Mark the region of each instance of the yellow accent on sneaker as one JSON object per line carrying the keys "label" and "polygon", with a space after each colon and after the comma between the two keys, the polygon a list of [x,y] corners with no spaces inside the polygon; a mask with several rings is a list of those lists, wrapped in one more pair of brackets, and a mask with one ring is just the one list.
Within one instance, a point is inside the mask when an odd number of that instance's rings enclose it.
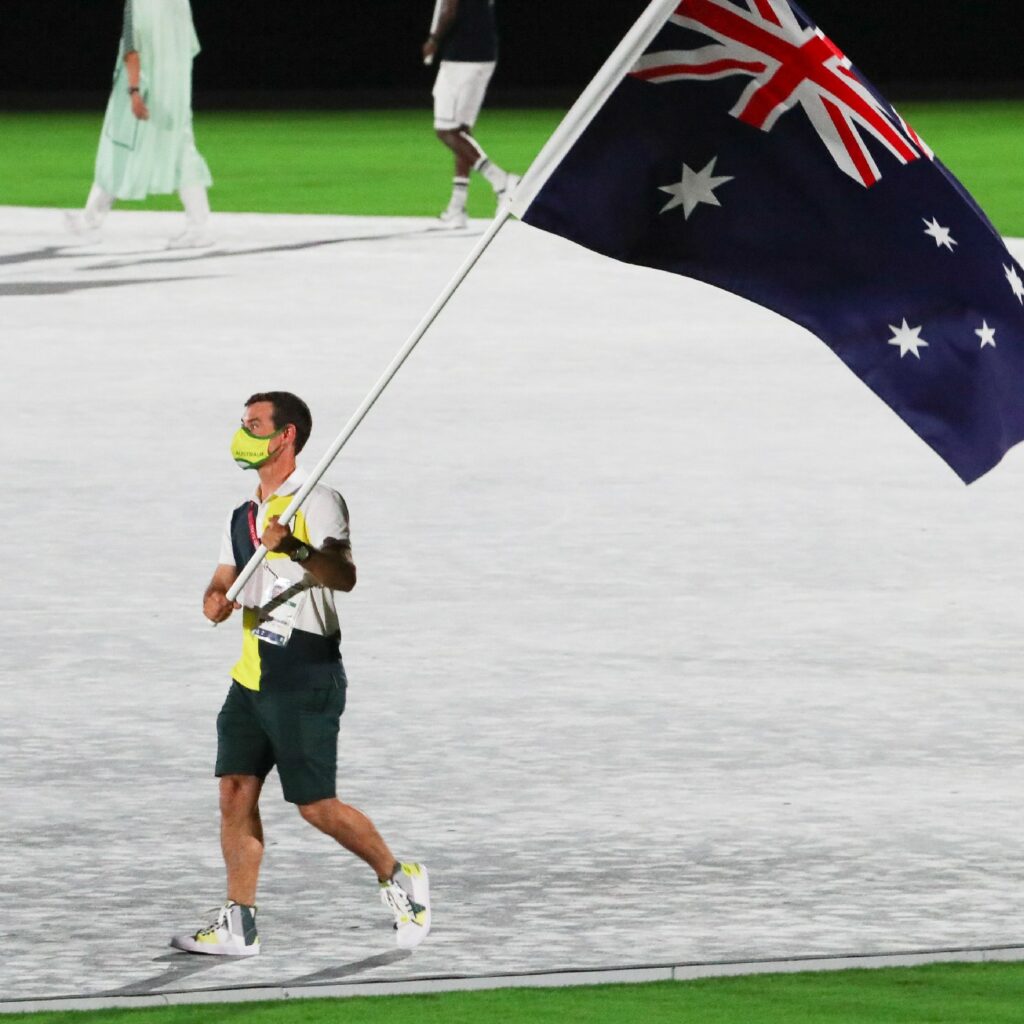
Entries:
{"label": "yellow accent on sneaker", "polygon": [[415,863],[402,863],[401,866],[402,873],[411,877],[422,877],[423,872],[421,866]]}

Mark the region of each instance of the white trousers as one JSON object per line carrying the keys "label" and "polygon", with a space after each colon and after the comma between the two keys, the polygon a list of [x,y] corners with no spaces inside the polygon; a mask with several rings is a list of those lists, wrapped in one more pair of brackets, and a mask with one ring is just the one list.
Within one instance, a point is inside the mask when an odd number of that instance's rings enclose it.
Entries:
{"label": "white trousers", "polygon": [[[202,228],[209,218],[210,210],[206,188],[201,185],[191,185],[180,188],[179,193],[189,227]],[[97,184],[92,184],[84,212],[84,220],[89,227],[99,227],[114,205],[114,198]]]}

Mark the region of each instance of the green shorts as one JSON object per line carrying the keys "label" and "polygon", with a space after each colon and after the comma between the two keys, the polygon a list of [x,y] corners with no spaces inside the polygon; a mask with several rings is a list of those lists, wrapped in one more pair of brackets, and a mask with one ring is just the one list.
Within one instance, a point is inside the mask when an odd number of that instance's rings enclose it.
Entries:
{"label": "green shorts", "polygon": [[215,773],[218,777],[231,774],[254,775],[264,780],[272,767],[277,766],[285,801],[300,805],[336,796],[337,741],[340,717],[345,707],[347,682],[341,662],[328,667],[319,665],[306,687],[275,691],[254,691],[233,682],[217,719],[218,746]]}

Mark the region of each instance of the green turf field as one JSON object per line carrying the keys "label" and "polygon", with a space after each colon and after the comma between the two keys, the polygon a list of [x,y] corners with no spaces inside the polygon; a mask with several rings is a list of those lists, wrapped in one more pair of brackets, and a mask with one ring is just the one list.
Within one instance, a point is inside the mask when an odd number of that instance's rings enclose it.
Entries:
{"label": "green turf field", "polygon": [[119,1011],[45,1012],[32,1015],[0,1015],[2,1021],[26,1020],[34,1024],[191,1024],[198,1021],[244,1021],[248,1024],[513,1024],[727,1024],[971,1024],[1019,1024],[1024,990],[1024,964],[987,964],[945,964],[913,968],[768,975],[647,984],[550,989],[515,989],[431,995],[184,1006]]}
{"label": "green turf field", "polygon": [[[196,137],[216,179],[211,201],[215,210],[236,211],[394,215],[434,215],[447,203],[451,160],[433,136],[429,111],[199,113],[196,117]],[[1024,237],[1024,162],[1019,158],[1024,140],[1024,104],[1011,102],[904,105],[902,113],[968,187],[1004,234]],[[82,204],[89,187],[102,112],[91,114],[0,114],[0,204],[71,207]],[[484,112],[476,130],[481,141],[497,162],[516,171],[524,171],[562,115],[552,110]],[[477,180],[470,192],[470,214],[490,217],[494,204],[488,187]],[[138,205],[155,209],[178,209],[176,198],[163,196]]]}

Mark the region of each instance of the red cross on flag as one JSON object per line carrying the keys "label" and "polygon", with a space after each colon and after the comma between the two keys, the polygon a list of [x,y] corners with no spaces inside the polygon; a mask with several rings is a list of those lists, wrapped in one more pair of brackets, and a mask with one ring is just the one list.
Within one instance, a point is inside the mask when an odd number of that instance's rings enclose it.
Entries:
{"label": "red cross on flag", "polygon": [[644,81],[659,83],[691,79],[712,80],[734,75],[748,75],[752,80],[730,113],[739,120],[769,133],[781,114],[799,104],[837,164],[849,176],[868,188],[879,181],[882,175],[861,134],[867,131],[904,164],[933,154],[901,117],[891,118],[888,107],[855,74],[847,57],[816,27],[802,27],[786,0],[747,0],[747,11],[725,0],[681,0],[669,22],[717,40],[696,50],[673,50],[645,54],[636,62],[631,74]]}

